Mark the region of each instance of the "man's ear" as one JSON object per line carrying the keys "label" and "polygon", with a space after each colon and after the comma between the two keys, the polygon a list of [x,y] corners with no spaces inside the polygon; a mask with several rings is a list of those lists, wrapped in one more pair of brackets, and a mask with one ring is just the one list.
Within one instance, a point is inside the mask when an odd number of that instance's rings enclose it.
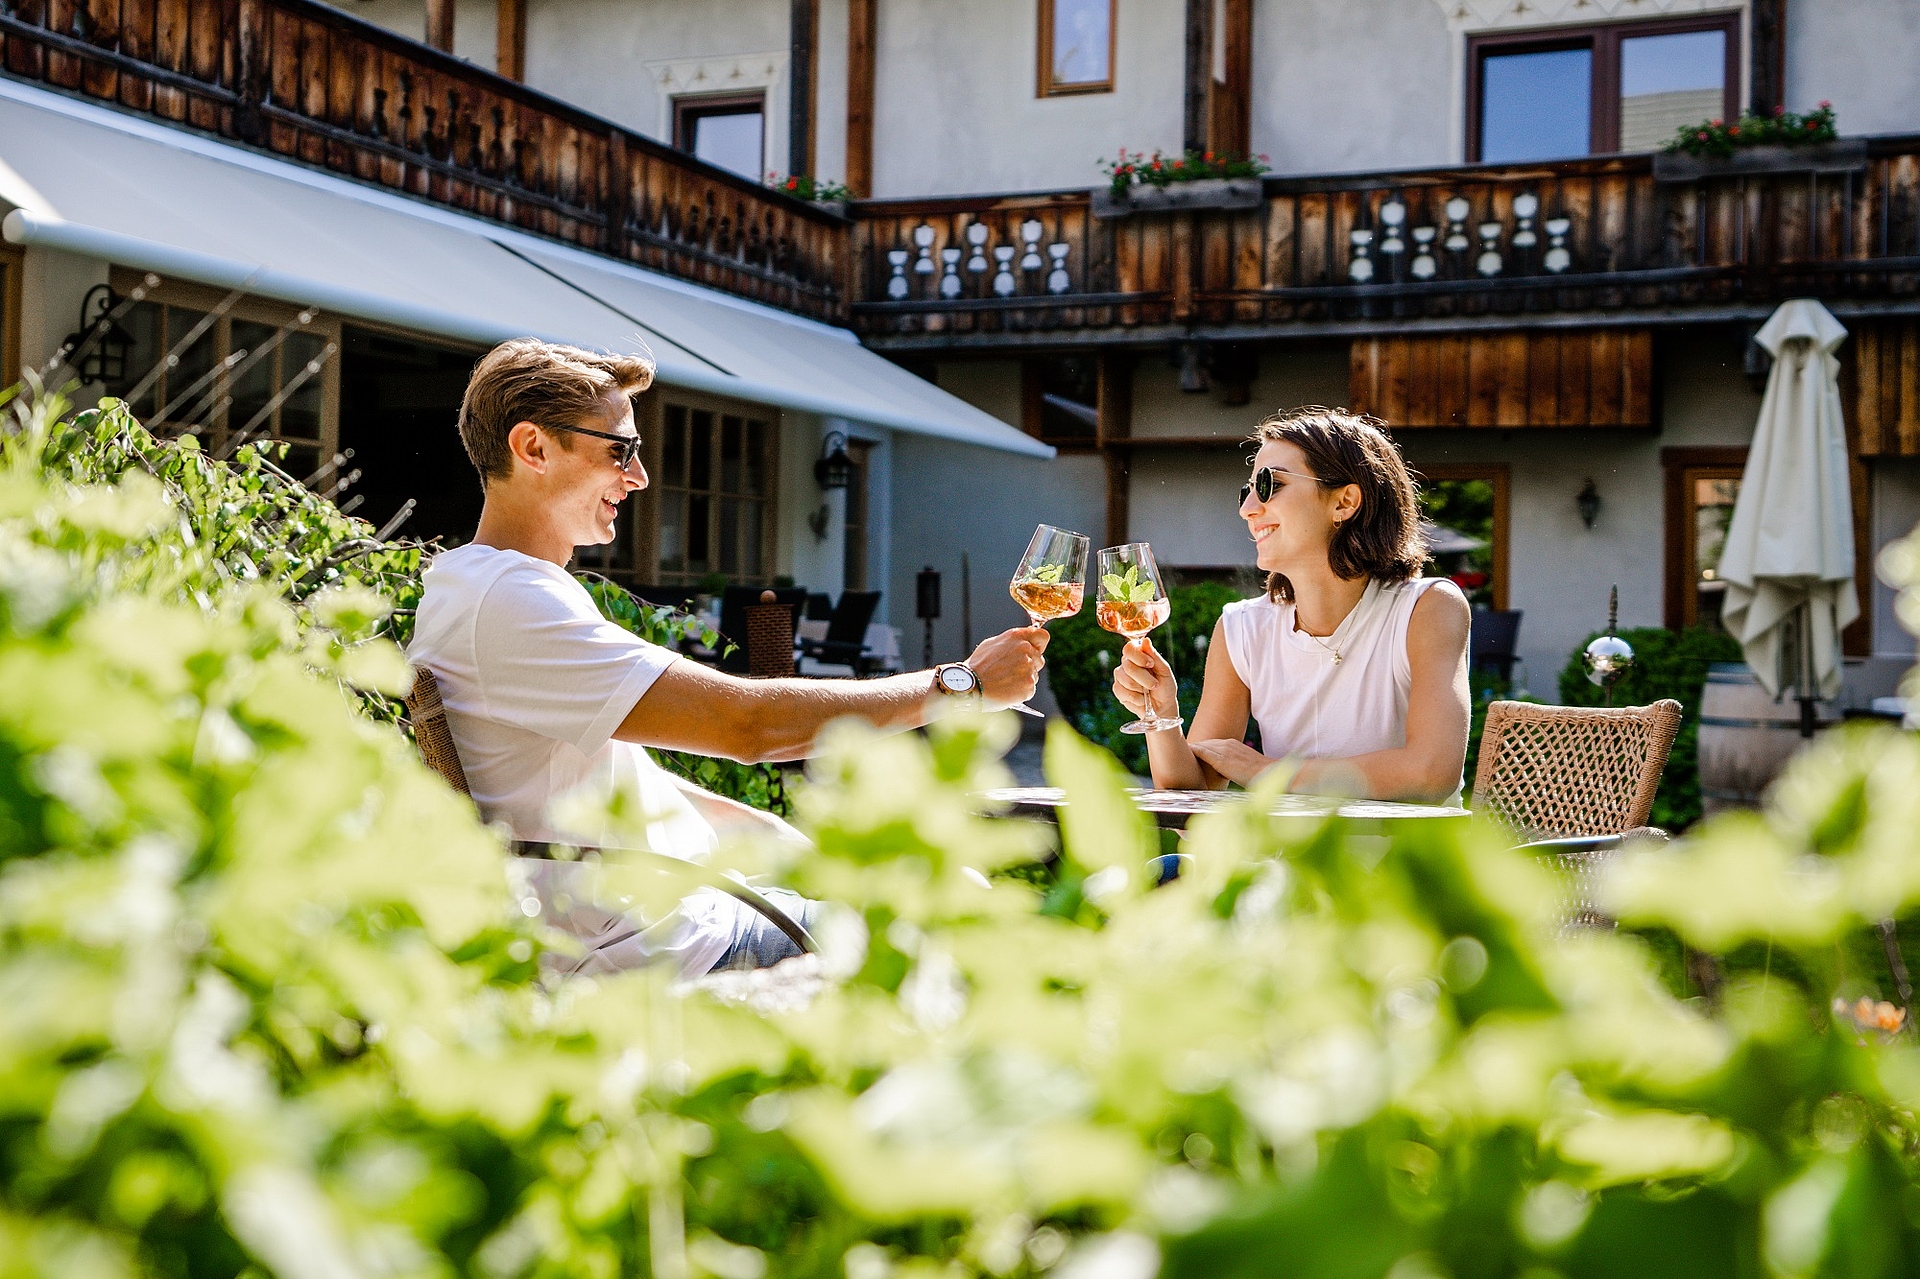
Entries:
{"label": "man's ear", "polygon": [[520,421],[510,428],[507,437],[508,448],[515,460],[537,474],[544,474],[548,471],[550,441],[537,425],[528,421]]}

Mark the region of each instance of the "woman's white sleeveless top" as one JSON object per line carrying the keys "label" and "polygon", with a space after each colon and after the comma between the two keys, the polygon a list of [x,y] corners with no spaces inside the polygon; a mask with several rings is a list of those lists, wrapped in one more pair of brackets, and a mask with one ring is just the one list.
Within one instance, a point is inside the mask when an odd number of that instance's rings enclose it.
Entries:
{"label": "woman's white sleeveless top", "polygon": [[1393,584],[1370,580],[1361,599],[1330,637],[1316,638],[1296,628],[1294,605],[1264,596],[1231,604],[1222,612],[1221,627],[1233,667],[1249,690],[1251,715],[1259,727],[1262,753],[1271,758],[1337,759],[1404,747],[1411,678],[1406,639],[1412,611],[1424,592],[1447,579],[1421,578]]}

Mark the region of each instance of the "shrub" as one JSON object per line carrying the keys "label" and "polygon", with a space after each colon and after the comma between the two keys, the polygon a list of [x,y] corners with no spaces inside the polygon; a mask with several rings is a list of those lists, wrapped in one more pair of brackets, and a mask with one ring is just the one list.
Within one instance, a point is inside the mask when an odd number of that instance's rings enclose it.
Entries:
{"label": "shrub", "polygon": [[[1694,626],[1677,633],[1663,628],[1638,628],[1619,632],[1635,650],[1635,665],[1610,691],[1613,705],[1643,705],[1666,697],[1681,701],[1684,717],[1653,805],[1652,823],[1677,832],[1698,820],[1702,812],[1697,771],[1697,742],[1700,702],[1709,663],[1743,660],[1739,644],[1718,627]],[[1575,648],[1559,677],[1559,694],[1564,705],[1599,706],[1606,703],[1607,693],[1589,681],[1581,658],[1594,633]]]}
{"label": "shrub", "polygon": [[[1090,608],[1053,624],[1046,656],[1048,684],[1066,719],[1084,736],[1109,750],[1135,775],[1146,775],[1147,761],[1143,737],[1120,733],[1120,726],[1134,718],[1112,695],[1112,675],[1125,639],[1098,628]],[[1216,582],[1170,589],[1170,621],[1151,635],[1154,644],[1174,669],[1182,714],[1189,722],[1198,705],[1206,661],[1206,648],[1224,606],[1242,597],[1236,590]]]}

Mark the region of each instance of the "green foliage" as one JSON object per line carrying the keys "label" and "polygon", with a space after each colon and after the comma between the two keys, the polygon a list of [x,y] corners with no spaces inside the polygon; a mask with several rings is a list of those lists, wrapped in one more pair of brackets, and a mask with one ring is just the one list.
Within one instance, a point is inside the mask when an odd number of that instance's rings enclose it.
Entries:
{"label": "green foliage", "polygon": [[[1143,739],[1119,732],[1120,726],[1134,718],[1112,695],[1112,674],[1125,639],[1100,629],[1090,609],[1050,624],[1046,674],[1053,694],[1067,719],[1080,733],[1113,753],[1130,771],[1142,776],[1148,771]],[[1198,705],[1205,665],[1205,650],[1224,606],[1242,597],[1230,587],[1217,583],[1201,583],[1169,590],[1170,621],[1152,633],[1151,640],[1174,669],[1182,713],[1189,721]]]}
{"label": "green foliage", "polygon": [[[976,792],[1003,783],[1012,716],[954,716],[921,735],[837,727],[796,803],[812,845],[733,844],[715,869],[768,872],[830,904],[821,955],[672,990],[663,972],[565,980],[543,977],[542,954],[566,949],[527,915],[524,884],[497,840],[344,685],[317,594],[296,605],[258,578],[182,588],[171,566],[191,555],[176,491],[131,468],[110,488],[46,469],[68,437],[37,419],[0,466],[0,951],[0,1275],[611,1277],[1262,1276],[1899,1276],[1919,1267],[1920,1055],[1861,936],[1877,919],[1920,917],[1920,739],[1886,730],[1833,733],[1793,766],[1765,813],[1712,822],[1674,848],[1629,855],[1602,882],[1602,905],[1633,926],[1714,953],[1766,950],[1767,966],[1730,983],[1716,1006],[1670,997],[1634,935],[1559,929],[1554,875],[1469,819],[1404,824],[1386,839],[1326,819],[1266,817],[1265,790],[1192,823],[1182,877],[1151,891],[1141,859],[1157,846],[1109,756],[1055,725],[1046,763],[1069,800],[1055,869],[1035,874],[1048,832],[983,814]],[[592,894],[659,892],[612,853],[580,882]],[[1049,910],[1049,881],[1073,885],[1074,910]]]}
{"label": "green foliage", "polygon": [[1717,119],[1681,127],[1663,149],[1668,152],[1707,156],[1730,156],[1742,148],[1766,145],[1795,146],[1831,142],[1838,138],[1835,114],[1830,102],[1822,101],[1816,109],[1803,115],[1778,108],[1772,117],[1744,113],[1732,123]]}
{"label": "green foliage", "polygon": [[[1636,660],[1631,670],[1612,688],[1611,699],[1614,706],[1643,705],[1666,697],[1681,701],[1684,717],[1653,805],[1652,823],[1669,830],[1681,830],[1698,820],[1702,812],[1697,771],[1697,743],[1700,703],[1709,663],[1743,661],[1739,644],[1718,627],[1694,626],[1677,633],[1663,628],[1637,628],[1619,632],[1634,650]],[[1606,692],[1589,681],[1581,658],[1586,646],[1599,632],[1593,633],[1574,650],[1559,676],[1559,698],[1566,705],[1599,706],[1606,703]]]}
{"label": "green foliage", "polygon": [[1241,155],[1189,149],[1179,156],[1169,156],[1156,149],[1151,153],[1128,151],[1122,147],[1116,159],[1099,161],[1100,169],[1108,176],[1112,193],[1116,199],[1123,198],[1135,184],[1163,187],[1182,182],[1216,179],[1256,178],[1270,171],[1267,155]]}

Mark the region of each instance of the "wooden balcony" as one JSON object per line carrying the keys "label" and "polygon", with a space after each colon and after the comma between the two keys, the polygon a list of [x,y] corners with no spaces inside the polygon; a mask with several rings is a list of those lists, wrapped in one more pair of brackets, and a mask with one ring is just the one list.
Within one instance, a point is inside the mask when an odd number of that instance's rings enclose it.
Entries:
{"label": "wooden balcony", "polygon": [[508,80],[310,0],[0,0],[0,68],[4,73],[572,243],[695,282],[832,322],[846,323],[844,219],[721,170]]}
{"label": "wooden balcony", "polygon": [[1060,346],[1089,341],[1161,341],[1190,333],[1225,339],[1293,334],[1353,335],[1408,330],[1609,323],[1758,315],[1784,297],[1810,294],[1870,311],[1913,309],[1920,300],[1920,137],[1871,139],[1836,169],[1661,181],[1649,155],[1318,178],[1269,178],[1260,208],[1094,217],[1085,191],[937,200],[863,202],[854,209],[855,328],[878,347]]}

